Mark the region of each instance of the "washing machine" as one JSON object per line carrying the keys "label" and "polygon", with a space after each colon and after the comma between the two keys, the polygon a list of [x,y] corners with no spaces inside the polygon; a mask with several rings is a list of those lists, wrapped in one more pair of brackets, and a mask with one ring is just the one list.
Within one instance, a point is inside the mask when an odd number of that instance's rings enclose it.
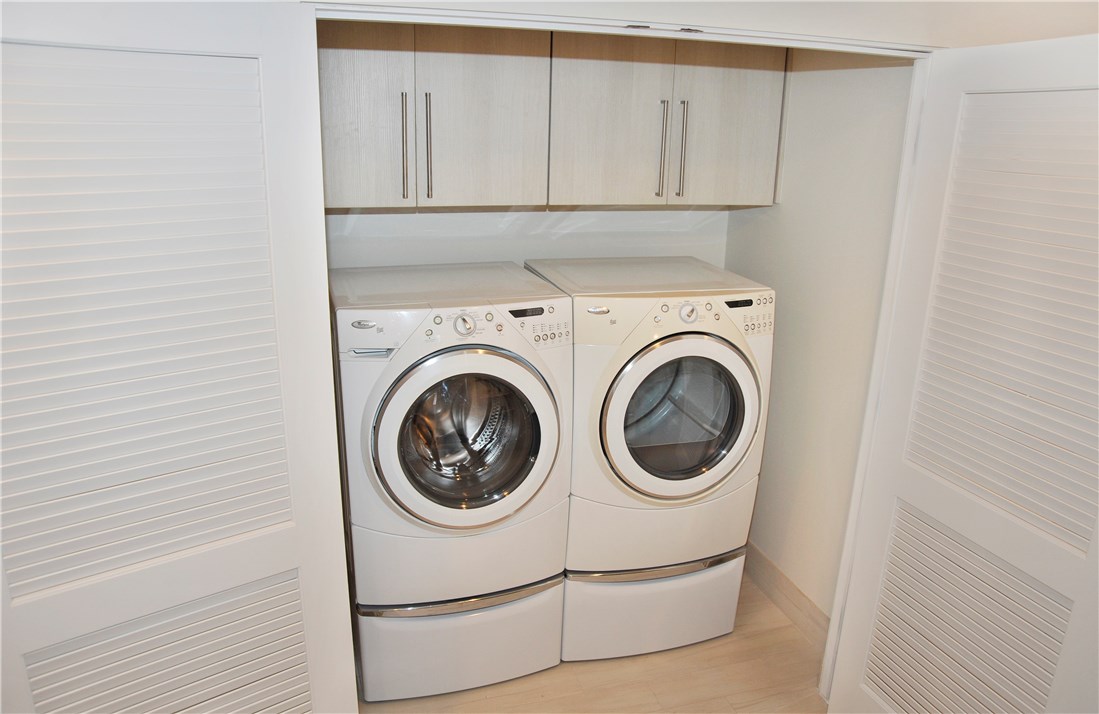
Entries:
{"label": "washing machine", "polygon": [[571,305],[567,296],[512,262],[452,265],[335,269],[329,272],[339,366],[341,427],[363,699],[372,701],[421,696],[485,685],[549,667],[559,663],[571,448]]}
{"label": "washing machine", "polygon": [[732,631],[761,461],[768,406],[774,322],[774,292],[765,286],[691,257],[528,260],[527,268],[562,289],[573,299],[574,387],[572,493],[567,547],[563,659],[570,660],[613,657],[671,648]]}

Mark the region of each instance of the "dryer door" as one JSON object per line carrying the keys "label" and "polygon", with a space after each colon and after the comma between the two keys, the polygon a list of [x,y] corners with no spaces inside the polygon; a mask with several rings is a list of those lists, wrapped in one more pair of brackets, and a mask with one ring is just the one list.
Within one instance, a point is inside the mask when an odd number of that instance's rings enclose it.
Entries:
{"label": "dryer door", "polygon": [[373,422],[371,443],[373,463],[382,484],[400,507],[420,520],[443,527],[469,528],[487,525],[507,517],[533,498],[547,478],[556,458],[559,441],[559,414],[549,386],[532,365],[513,353],[482,347],[463,347],[439,352],[415,363],[396,381],[382,401]]}
{"label": "dryer door", "polygon": [[614,380],[604,402],[601,424],[603,447],[610,464],[623,481],[636,490],[653,497],[670,499],[691,497],[725,481],[744,458],[759,426],[761,409],[760,391],[755,372],[746,357],[733,345],[717,337],[700,334],[680,334],[654,342],[629,361]]}

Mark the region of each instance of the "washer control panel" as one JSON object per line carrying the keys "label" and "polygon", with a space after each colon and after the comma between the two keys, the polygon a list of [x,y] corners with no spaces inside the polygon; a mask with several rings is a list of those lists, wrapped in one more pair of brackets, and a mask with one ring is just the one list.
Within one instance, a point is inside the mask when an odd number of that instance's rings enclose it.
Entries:
{"label": "washer control panel", "polygon": [[486,339],[495,333],[495,328],[502,325],[492,307],[461,307],[436,310],[432,314],[431,319],[424,324],[422,335],[430,341],[456,337],[461,338],[475,338]]}
{"label": "washer control panel", "polygon": [[570,322],[570,310],[567,301],[561,304],[544,302],[519,305],[462,307],[435,310],[422,327],[422,337],[431,342],[455,338],[477,342],[491,342],[495,339],[510,333],[519,332],[534,347],[540,349],[572,344],[572,328]]}
{"label": "washer control panel", "polygon": [[727,296],[721,299],[728,311],[733,317],[737,325],[747,337],[758,334],[774,334],[774,307],[775,295],[773,291],[768,291],[740,296]]}

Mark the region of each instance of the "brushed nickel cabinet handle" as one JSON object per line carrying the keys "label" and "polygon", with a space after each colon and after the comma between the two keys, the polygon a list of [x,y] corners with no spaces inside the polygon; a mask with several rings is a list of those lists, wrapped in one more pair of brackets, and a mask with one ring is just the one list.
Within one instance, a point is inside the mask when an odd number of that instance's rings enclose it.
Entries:
{"label": "brushed nickel cabinet handle", "polygon": [[409,199],[408,172],[408,139],[407,132],[408,118],[407,111],[408,107],[407,96],[407,92],[401,92],[401,128],[402,156],[401,160],[402,164],[402,199]]}
{"label": "brushed nickel cabinet handle", "polygon": [[682,197],[684,194],[685,170],[687,143],[688,105],[688,101],[682,99],[682,127],[681,138],[680,161],[677,197]]}
{"label": "brushed nickel cabinet handle", "polygon": [[425,93],[426,160],[427,178],[427,199],[433,198],[433,178],[432,133],[431,98],[431,92]]}
{"label": "brushed nickel cabinet handle", "polygon": [[668,126],[668,122],[670,107],[670,100],[661,100],[662,112],[662,122],[660,150],[658,188],[655,194],[658,197],[663,197],[663,193],[665,176],[665,166]]}

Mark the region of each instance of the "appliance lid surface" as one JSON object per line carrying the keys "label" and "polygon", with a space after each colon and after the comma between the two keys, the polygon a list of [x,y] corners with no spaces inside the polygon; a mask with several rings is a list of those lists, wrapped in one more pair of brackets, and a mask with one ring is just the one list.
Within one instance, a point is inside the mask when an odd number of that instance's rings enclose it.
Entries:
{"label": "appliance lid surface", "polygon": [[668,293],[721,293],[765,290],[769,288],[744,277],[719,268],[693,257],[674,256],[670,257],[639,257],[576,259],[543,259],[526,261],[527,267],[571,295],[618,295]]}
{"label": "appliance lid surface", "polygon": [[334,309],[372,307],[408,307],[430,305],[438,308],[448,305],[530,301],[562,297],[562,293],[551,285],[513,262],[503,262],[350,268],[334,268],[329,271],[330,291]]}

